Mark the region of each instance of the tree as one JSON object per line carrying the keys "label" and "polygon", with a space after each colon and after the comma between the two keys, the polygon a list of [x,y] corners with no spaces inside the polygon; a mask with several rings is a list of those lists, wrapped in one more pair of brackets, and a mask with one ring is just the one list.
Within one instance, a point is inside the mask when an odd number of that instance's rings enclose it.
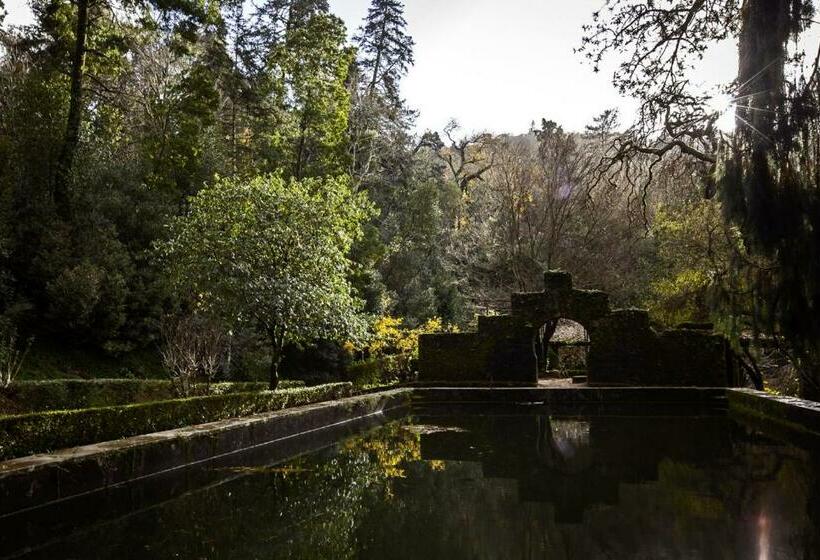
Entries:
{"label": "tree", "polygon": [[533,129],[529,135],[514,137],[504,136],[492,139],[487,156],[493,161],[493,166],[483,173],[483,181],[472,188],[466,202],[466,224],[458,237],[460,246],[457,257],[470,272],[471,296],[480,307],[503,309],[510,292],[539,290],[543,284],[543,271],[560,267],[577,273],[576,263],[583,255],[584,250],[595,236],[596,217],[587,201],[587,179],[596,146],[584,137],[565,132],[556,122],[543,119],[540,129]]}
{"label": "tree", "polygon": [[351,72],[351,115],[349,131],[351,158],[351,174],[357,187],[363,183],[366,189],[377,185],[380,178],[389,173],[396,152],[405,151],[410,140],[408,131],[416,114],[406,108],[400,93],[400,82],[414,62],[413,52],[414,40],[407,34],[403,3],[396,0],[374,0],[362,25],[353,40],[357,48],[357,60]]}
{"label": "tree", "polygon": [[[595,14],[593,24],[588,26],[581,49],[597,68],[603,57],[616,51],[628,54],[614,75],[614,82],[621,92],[636,97],[641,104],[637,121],[615,141],[602,169],[628,171],[640,155],[651,159],[641,184],[644,191],[652,184],[656,167],[669,158],[699,161],[702,189],[708,198],[719,193],[726,219],[741,230],[745,247],[759,259],[736,258],[735,273],[747,277],[758,303],[753,321],[777,336],[784,336],[795,351],[795,363],[801,375],[803,396],[820,400],[820,242],[815,235],[820,229],[816,148],[819,144],[817,103],[820,72],[817,61],[809,68],[794,65],[790,76],[788,63],[802,60],[800,53],[788,53],[788,41],[802,33],[812,21],[813,5],[808,0],[695,0],[685,3],[648,0],[608,1],[605,9]],[[714,127],[720,112],[709,108],[713,95],[691,83],[688,73],[713,42],[729,38],[738,40],[738,78],[726,87],[735,108],[737,131],[727,137]]]}
{"label": "tree", "polygon": [[278,370],[285,344],[311,341],[318,338],[336,339],[357,334],[362,325],[357,314],[360,304],[354,296],[348,278],[351,265],[348,254],[353,242],[361,235],[361,223],[369,216],[370,208],[363,197],[352,193],[345,179],[312,179],[286,181],[276,175],[266,175],[247,181],[224,179],[204,189],[190,200],[190,212],[172,222],[170,239],[159,247],[176,287],[184,293],[194,294],[194,304],[208,312],[221,315],[232,324],[247,321],[256,327],[270,345],[270,388],[275,389],[279,380]]}
{"label": "tree", "polygon": [[172,8],[184,2],[174,2],[164,11],[151,2],[126,3],[90,0],[80,103],[81,125],[66,192],[70,208],[55,203],[55,169],[65,146],[65,125],[71,102],[70,73],[75,44],[76,5],[67,0],[36,0],[34,24],[0,32],[0,313],[12,317],[24,332],[34,331],[44,346],[53,339],[83,346],[85,352],[120,353],[156,347],[161,318],[178,305],[179,299],[149,258],[151,244],[167,235],[166,222],[186,207],[185,201],[217,175],[249,177],[282,169],[283,175],[323,176],[347,170],[347,72],[353,55],[340,20],[328,14],[320,2],[300,2],[298,20],[289,26],[292,0],[270,0],[260,8],[235,2],[222,3],[223,19],[210,3],[200,18]]}
{"label": "tree", "polygon": [[586,126],[585,129],[588,134],[599,136],[604,139],[609,135],[614,134],[620,123],[620,115],[618,109],[607,109],[593,118],[593,123]]}
{"label": "tree", "polygon": [[354,39],[360,54],[359,63],[366,80],[366,91],[370,94],[378,92],[396,105],[400,104],[399,82],[414,62],[413,52],[414,40],[406,33],[407,23],[404,17],[404,4],[398,0],[373,0],[363,25]]}
{"label": "tree", "polygon": [[349,108],[349,94],[345,84],[353,57],[353,50],[346,46],[345,28],[343,22],[335,16],[320,14],[309,18],[301,26],[289,28],[286,41],[278,52],[279,62],[286,73],[285,86],[286,96],[282,99],[289,114],[287,135],[285,139],[285,156],[290,164],[292,175],[297,178],[341,173],[345,170],[346,142]]}
{"label": "tree", "polygon": [[[69,68],[69,96],[64,136],[56,162],[53,183],[53,195],[58,213],[64,219],[69,219],[71,212],[71,205],[68,191],[75,158],[78,149],[85,105],[83,100],[86,77],[87,58],[90,36],[95,33],[94,23],[108,21],[117,17],[117,13],[134,13],[139,8],[146,9],[153,7],[166,12],[179,14],[183,18],[176,23],[181,33],[190,35],[196,25],[208,22],[214,15],[208,13],[207,8],[193,0],[175,0],[154,2],[147,0],[120,3],[115,0],[67,0],[72,6],[74,23]],[[65,7],[66,0],[45,0],[45,14],[52,16],[55,12]],[[98,27],[105,28],[98,23]]]}
{"label": "tree", "polygon": [[459,137],[455,136],[461,127],[456,120],[450,120],[443,130],[448,143],[445,143],[437,132],[425,132],[420,141],[418,147],[431,149],[446,166],[450,179],[458,185],[462,193],[466,194],[472,182],[482,180],[485,173],[493,167],[492,150],[488,149],[492,141],[492,136],[487,133],[474,133]]}

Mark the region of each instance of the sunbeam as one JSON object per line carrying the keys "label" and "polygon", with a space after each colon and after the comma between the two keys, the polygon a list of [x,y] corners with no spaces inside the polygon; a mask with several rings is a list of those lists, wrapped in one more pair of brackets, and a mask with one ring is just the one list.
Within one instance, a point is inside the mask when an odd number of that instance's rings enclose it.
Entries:
{"label": "sunbeam", "polygon": [[772,142],[771,138],[770,138],[764,134],[745,119],[739,115],[735,114],[735,118],[739,121],[746,125],[751,129],[758,134],[763,138],[769,142]]}

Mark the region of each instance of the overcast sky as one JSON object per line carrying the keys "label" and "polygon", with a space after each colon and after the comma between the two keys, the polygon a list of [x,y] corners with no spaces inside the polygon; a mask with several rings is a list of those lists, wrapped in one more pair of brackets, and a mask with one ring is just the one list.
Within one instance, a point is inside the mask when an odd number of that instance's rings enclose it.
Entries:
{"label": "overcast sky", "polygon": [[[544,117],[557,121],[569,130],[582,130],[593,116],[610,107],[619,107],[628,119],[634,106],[629,100],[621,99],[610,84],[611,66],[597,75],[572,49],[580,44],[581,26],[590,21],[592,12],[600,8],[605,0],[406,0],[406,17],[416,44],[416,64],[403,84],[403,92],[410,105],[420,112],[418,129],[441,129],[450,118],[456,118],[467,131],[526,133],[531,123]],[[697,80],[708,85],[732,80],[736,73],[736,53],[734,44],[728,43],[713,48],[696,75]],[[352,36],[366,13],[370,0],[330,0],[332,11],[344,19]],[[25,0],[6,0],[8,15],[6,24],[26,23],[31,17]]]}

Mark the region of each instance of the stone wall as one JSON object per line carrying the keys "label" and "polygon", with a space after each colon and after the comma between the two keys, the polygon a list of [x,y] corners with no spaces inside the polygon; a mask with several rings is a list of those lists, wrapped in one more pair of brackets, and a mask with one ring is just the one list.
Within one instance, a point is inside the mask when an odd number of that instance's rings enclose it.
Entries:
{"label": "stone wall", "polygon": [[608,294],[599,291],[574,289],[570,274],[552,271],[545,274],[545,290],[541,292],[511,294],[511,315],[479,317],[477,332],[422,335],[419,341],[419,381],[426,382],[513,384],[537,384],[539,370],[535,344],[537,334],[544,325],[562,318],[579,322],[589,333],[588,381],[592,385],[669,386],[701,386],[718,387],[733,386],[737,377],[735,361],[726,339],[699,325],[659,332],[652,328],[647,311],[636,309],[610,309]]}

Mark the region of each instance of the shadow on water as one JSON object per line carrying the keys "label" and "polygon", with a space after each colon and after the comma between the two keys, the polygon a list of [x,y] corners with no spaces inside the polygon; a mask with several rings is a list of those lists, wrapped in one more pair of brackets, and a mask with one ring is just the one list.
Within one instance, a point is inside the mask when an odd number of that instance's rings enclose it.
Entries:
{"label": "shadow on water", "polygon": [[[508,559],[689,558],[811,559],[820,557],[820,497],[818,451],[770,438],[717,412],[696,415],[560,414],[535,407],[498,410],[491,414],[475,407],[457,411],[432,408],[415,417],[397,420],[327,448],[281,463],[273,451],[201,471],[210,484],[178,493],[175,498],[130,511],[111,510],[107,520],[81,524],[95,517],[67,502],[49,515],[36,511],[10,525],[16,535],[5,543],[19,552],[32,542],[42,542],[58,518],[74,517],[77,523],[56,532],[63,535],[24,556],[34,558],[220,558]],[[118,495],[119,503],[143,503]]]}

